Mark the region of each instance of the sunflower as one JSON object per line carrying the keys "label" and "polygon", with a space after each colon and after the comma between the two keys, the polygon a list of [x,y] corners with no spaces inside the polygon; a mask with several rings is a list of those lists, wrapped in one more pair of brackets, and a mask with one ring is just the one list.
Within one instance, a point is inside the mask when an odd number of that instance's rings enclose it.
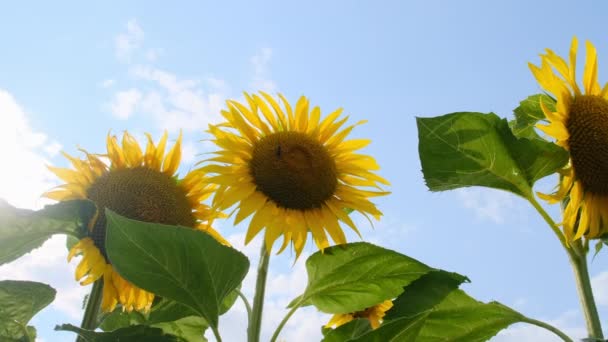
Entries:
{"label": "sunflower", "polygon": [[379,167],[372,157],[354,152],[369,144],[371,140],[363,139],[345,140],[353,128],[364,121],[341,129],[349,117],[340,118],[342,110],[338,109],[323,119],[319,107],[310,108],[308,99],[302,96],[293,108],[283,96],[279,95],[283,109],[273,97],[260,91],[260,95],[244,93],[248,105],[231,100],[227,101],[228,110],[223,110],[222,115],[227,121],[218,125],[210,125],[209,131],[213,136],[212,141],[222,149],[214,153],[215,157],[205,160],[209,164],[199,169],[208,175],[207,181],[218,186],[213,202],[215,209],[224,210],[238,204],[234,225],[253,214],[245,238],[247,244],[265,227],[265,243],[269,253],[277,237],[284,236],[279,253],[291,242],[298,257],[302,253],[309,230],[318,248],[322,250],[330,245],[326,232],[336,244],[346,243],[346,237],[339,223],[341,221],[359,234],[348,213],[353,210],[379,219],[382,214],[368,198],[388,194],[380,189],[379,183],[389,185],[387,181],[374,173]]}
{"label": "sunflower", "polygon": [[329,328],[336,328],[351,321],[355,319],[364,318],[369,320],[370,324],[373,329],[377,329],[382,322],[382,318],[384,317],[386,312],[393,306],[393,301],[388,300],[381,303],[358,312],[342,314],[335,314],[324,327]]}
{"label": "sunflower", "polygon": [[46,197],[60,201],[76,199],[89,199],[97,205],[97,215],[88,223],[87,235],[71,248],[68,257],[69,262],[75,255],[82,254],[82,259],[76,269],[75,278],[82,285],[88,285],[103,277],[103,288],[102,311],[112,311],[119,302],[124,310],[129,311],[135,310],[147,311],[153,303],[154,295],[130,283],[115,272],[107,257],[105,246],[106,220],[103,208],[108,208],[126,217],[142,221],[191,227],[205,231],[222,243],[228,244],[211,226],[213,219],[220,215],[201,202],[211,195],[213,187],[203,181],[199,171],[190,172],[185,178],[179,179],[175,176],[181,157],[181,134],[169,152],[165,155],[167,136],[166,131],[156,146],[150,135],[146,134],[148,142],[144,153],[135,139],[125,131],[122,140],[122,147],[118,144],[117,136],[107,136],[107,155],[109,166],[100,157],[82,150],[87,158],[79,159],[64,153],[71,163],[74,169],[50,167],[48,168],[66,183],[46,193]]}
{"label": "sunflower", "polygon": [[599,237],[607,232],[608,220],[608,83],[602,89],[598,83],[597,70],[597,55],[595,47],[590,42],[586,42],[586,58],[583,77],[583,89],[576,83],[576,62],[578,42],[575,36],[571,45],[568,63],[549,49],[541,57],[541,66],[529,65],[540,86],[557,98],[556,111],[549,110],[541,101],[543,111],[548,121],[548,125],[538,124],[538,128],[555,139],[557,144],[569,151],[570,157],[569,167],[561,171],[561,180],[557,191],[551,195],[539,194],[539,196],[550,203],[556,203],[568,198],[563,215],[563,226],[566,237],[570,241],[579,239],[583,236],[590,239]]}

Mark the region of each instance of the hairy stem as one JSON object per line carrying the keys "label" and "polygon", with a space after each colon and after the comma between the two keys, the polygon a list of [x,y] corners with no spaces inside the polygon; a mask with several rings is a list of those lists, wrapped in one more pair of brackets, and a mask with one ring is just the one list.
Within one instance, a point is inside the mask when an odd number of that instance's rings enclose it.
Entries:
{"label": "hairy stem", "polygon": [[569,253],[570,261],[574,273],[577,289],[583,312],[585,317],[587,328],[589,338],[593,338],[603,340],[603,334],[599,316],[594,298],[589,275],[587,263],[587,254],[584,250],[580,240],[572,243],[572,248]]}
{"label": "hairy stem", "polygon": [[263,242],[260,253],[260,259],[257,274],[255,293],[251,315],[248,328],[248,342],[259,342],[263,309],[265,290],[270,256],[267,251],[265,242],[264,244]]}
{"label": "hairy stem", "polygon": [[[81,325],[81,328],[89,330],[95,330],[97,327],[97,316],[101,302],[103,293],[103,283],[102,279],[98,279],[100,280],[95,281],[89,295]],[[78,342],[86,342],[82,337],[78,336],[76,340]]]}
{"label": "hairy stem", "polygon": [[564,236],[558,226],[549,215],[536,200],[532,195],[528,199],[530,202],[552,229],[558,238],[567,253],[574,273],[576,285],[581,305],[585,318],[589,337],[601,340],[603,340],[603,334],[600,321],[591,286],[587,264],[587,256],[588,246],[584,246],[580,239],[569,244],[566,241]]}

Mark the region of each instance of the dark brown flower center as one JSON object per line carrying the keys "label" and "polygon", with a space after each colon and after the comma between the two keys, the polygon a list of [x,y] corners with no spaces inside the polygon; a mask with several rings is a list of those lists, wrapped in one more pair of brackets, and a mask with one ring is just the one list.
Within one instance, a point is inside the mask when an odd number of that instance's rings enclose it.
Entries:
{"label": "dark brown flower center", "polygon": [[303,133],[297,132],[277,132],[262,138],[254,147],[252,158],[249,163],[251,172],[258,190],[274,201],[280,207],[299,210],[318,208],[335,193],[337,182],[337,175],[335,163],[325,147],[316,140]]}
{"label": "dark brown flower center", "polygon": [[608,101],[597,95],[584,95],[575,97],[569,109],[570,113],[566,125],[570,136],[568,142],[573,166],[576,176],[582,183],[585,190],[595,194],[608,195]]}
{"label": "dark brown flower center", "polygon": [[196,221],[184,190],[179,186],[173,178],[160,172],[143,167],[113,170],[99,177],[87,190],[87,198],[96,203],[99,211],[99,215],[96,221],[91,235],[96,245],[107,259],[105,247],[106,221],[103,209],[108,208],[123,216],[141,221],[193,227]]}

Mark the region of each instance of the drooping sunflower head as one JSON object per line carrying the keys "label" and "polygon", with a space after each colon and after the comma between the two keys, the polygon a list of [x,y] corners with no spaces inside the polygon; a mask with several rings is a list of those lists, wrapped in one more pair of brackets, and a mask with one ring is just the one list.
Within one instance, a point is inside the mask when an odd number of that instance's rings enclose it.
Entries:
{"label": "drooping sunflower head", "polygon": [[387,311],[393,307],[393,301],[388,300],[381,303],[357,312],[341,314],[336,314],[332,316],[332,317],[325,326],[327,328],[336,328],[349,322],[355,319],[359,319],[361,318],[368,319],[372,328],[372,329],[376,329],[380,326]]}
{"label": "drooping sunflower head", "polygon": [[227,102],[228,109],[221,112],[227,122],[210,127],[213,142],[221,149],[200,170],[209,175],[207,181],[219,187],[213,199],[213,206],[223,211],[238,204],[235,224],[252,215],[246,237],[246,244],[265,227],[265,242],[269,252],[276,238],[283,236],[283,243],[279,253],[291,242],[298,257],[303,249],[309,231],[320,250],[329,246],[328,234],[337,245],[347,242],[339,221],[343,222],[358,233],[357,228],[346,212],[353,210],[379,219],[381,213],[368,198],[387,194],[378,185],[389,183],[373,172],[380,168],[373,158],[356,152],[371,142],[365,139],[346,139],[353,128],[360,123],[344,127],[348,117],[341,118],[341,108],[322,119],[319,107],[311,108],[307,98],[301,97],[293,108],[283,96],[279,94],[281,104],[268,94],[262,92],[254,95],[245,94],[246,104],[231,100]]}
{"label": "drooping sunflower head", "polygon": [[608,232],[608,83],[602,89],[598,82],[597,52],[592,43],[586,42],[587,51],[583,77],[583,88],[579,87],[576,77],[576,64],[578,41],[575,36],[572,41],[568,62],[548,48],[541,56],[541,66],[529,65],[535,77],[543,89],[555,96],[557,101],[555,111],[550,110],[541,102],[542,107],[548,123],[536,125],[539,129],[557,140],[555,142],[570,152],[570,165],[562,173],[559,189],[552,195],[538,194],[551,203],[559,202],[568,196],[568,202],[564,211],[564,232],[569,241],[584,237],[596,238]]}
{"label": "drooping sunflower head", "polygon": [[[213,219],[220,215],[201,202],[211,195],[213,187],[203,181],[199,171],[190,172],[184,179],[178,179],[175,175],[181,160],[181,134],[172,148],[165,154],[167,139],[167,132],[163,135],[158,144],[154,144],[151,136],[147,134],[148,143],[145,152],[129,133],[125,132],[120,146],[117,137],[108,135],[107,142],[107,154],[101,155],[91,154],[83,150],[85,158],[79,159],[63,153],[72,163],[73,169],[52,167],[48,168],[66,183],[46,193],[46,197],[60,201],[75,199],[88,199],[95,203],[97,208],[97,215],[89,222],[87,235],[80,240],[70,251],[68,260],[78,254],[84,255],[76,270],[76,280],[81,280],[82,285],[90,284],[103,276],[104,282],[102,309],[111,312],[119,302],[125,310],[148,310],[152,302],[154,295],[131,284],[114,271],[107,257],[105,243],[106,227],[105,208],[111,209],[119,214],[132,219],[148,222],[187,226],[205,231],[223,243],[227,243],[211,226]],[[103,156],[108,158],[109,163],[104,163]]]}

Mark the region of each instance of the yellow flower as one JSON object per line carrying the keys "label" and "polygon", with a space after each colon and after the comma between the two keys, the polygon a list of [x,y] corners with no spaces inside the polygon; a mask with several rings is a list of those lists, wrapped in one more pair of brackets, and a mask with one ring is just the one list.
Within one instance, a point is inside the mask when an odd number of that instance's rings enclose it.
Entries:
{"label": "yellow flower", "polygon": [[362,122],[341,129],[349,117],[340,118],[341,108],[322,119],[319,107],[310,108],[307,97],[301,97],[293,108],[283,96],[279,95],[284,108],[271,96],[261,91],[260,95],[245,94],[247,105],[234,101],[227,101],[228,109],[221,112],[227,121],[219,125],[210,125],[210,132],[214,137],[213,142],[222,149],[216,152],[214,157],[205,161],[212,163],[200,169],[209,175],[208,181],[219,186],[212,205],[222,211],[238,203],[235,225],[253,214],[246,236],[246,244],[265,227],[265,243],[269,252],[276,238],[283,236],[284,241],[279,253],[291,242],[296,252],[296,258],[302,252],[309,230],[319,250],[328,247],[329,243],[326,233],[339,245],[347,242],[339,221],[343,222],[359,234],[356,226],[347,214],[350,209],[379,219],[382,214],[368,198],[388,194],[382,191],[375,191],[369,188],[379,188],[378,183],[389,184],[386,180],[372,172],[380,168],[372,157],[354,152],[371,143],[366,139],[345,140],[353,128]]}
{"label": "yellow flower", "polygon": [[556,143],[570,152],[570,166],[561,172],[562,175],[558,190],[552,195],[538,194],[550,203],[559,202],[569,196],[563,215],[563,228],[568,241],[576,240],[584,236],[588,238],[596,238],[606,233],[608,224],[608,84],[601,88],[598,82],[597,53],[591,42],[585,42],[587,51],[583,79],[583,90],[576,82],[576,62],[578,42],[575,36],[572,41],[568,63],[548,48],[545,54],[541,54],[541,66],[529,65],[540,86],[557,98],[556,111],[551,111],[541,103],[548,125],[538,124],[537,127],[550,136],[556,139]]}
{"label": "yellow flower", "polygon": [[106,255],[105,244],[106,221],[103,208],[108,208],[126,217],[142,221],[191,227],[205,231],[222,243],[228,244],[211,226],[213,219],[220,215],[201,202],[211,195],[213,187],[203,182],[203,178],[199,171],[191,172],[181,180],[174,176],[178,168],[181,157],[181,134],[169,152],[165,155],[167,133],[165,133],[156,146],[150,135],[146,134],[148,142],[144,153],[135,139],[125,131],[120,147],[116,136],[107,136],[107,156],[110,165],[105,164],[100,156],[84,151],[86,159],[79,159],[63,153],[72,163],[73,169],[50,167],[48,168],[66,183],[46,193],[46,197],[60,201],[76,199],[88,199],[94,202],[98,208],[97,215],[88,223],[88,236],[84,237],[70,250],[68,261],[80,253],[82,258],[75,272],[75,278],[83,285],[87,285],[103,277],[103,291],[102,310],[108,312],[113,310],[119,302],[126,311],[138,310],[147,311],[153,303],[154,295],[131,284],[114,271]]}
{"label": "yellow flower", "polygon": [[325,326],[325,327],[330,328],[336,328],[351,321],[355,319],[362,318],[368,319],[372,328],[375,329],[379,327],[385,314],[393,305],[392,301],[388,300],[381,303],[371,307],[358,312],[342,314],[335,314]]}

